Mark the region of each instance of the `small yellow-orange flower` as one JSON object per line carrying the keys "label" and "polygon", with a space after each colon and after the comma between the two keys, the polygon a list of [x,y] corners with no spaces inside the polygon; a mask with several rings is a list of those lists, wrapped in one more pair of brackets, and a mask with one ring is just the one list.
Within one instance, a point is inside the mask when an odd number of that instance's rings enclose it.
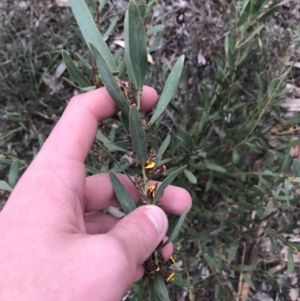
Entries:
{"label": "small yellow-orange flower", "polygon": [[175,273],[173,271],[168,277],[166,280],[166,282],[173,281],[174,281],[174,277]]}
{"label": "small yellow-orange flower", "polygon": [[156,165],[156,163],[152,161],[148,160],[147,160],[145,164],[145,169],[153,169]]}
{"label": "small yellow-orange flower", "polygon": [[170,260],[173,264],[177,263],[175,261],[175,258],[172,256],[171,255]]}
{"label": "small yellow-orange flower", "polygon": [[148,186],[147,189],[148,195],[150,195],[153,199],[155,196],[155,190],[156,186],[154,185],[150,185],[152,186]]}

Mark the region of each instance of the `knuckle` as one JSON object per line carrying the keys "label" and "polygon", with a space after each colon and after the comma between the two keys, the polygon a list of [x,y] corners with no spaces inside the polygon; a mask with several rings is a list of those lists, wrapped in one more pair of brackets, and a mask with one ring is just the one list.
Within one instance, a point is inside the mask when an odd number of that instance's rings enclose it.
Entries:
{"label": "knuckle", "polygon": [[129,235],[130,239],[135,241],[130,242],[130,245],[137,245],[137,243],[142,250],[142,251],[147,253],[147,254],[152,252],[153,246],[153,241],[155,240],[151,232],[153,232],[151,230],[143,225],[143,226],[139,223],[137,221],[131,220],[125,222],[125,227],[127,228],[131,235]]}

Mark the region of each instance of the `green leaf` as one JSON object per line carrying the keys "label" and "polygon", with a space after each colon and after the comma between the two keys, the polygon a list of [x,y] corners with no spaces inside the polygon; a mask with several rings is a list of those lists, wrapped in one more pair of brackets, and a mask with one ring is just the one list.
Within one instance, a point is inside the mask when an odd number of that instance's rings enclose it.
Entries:
{"label": "green leaf", "polygon": [[293,161],[292,168],[293,166],[293,171],[296,177],[300,177],[300,165],[299,161],[294,159]]}
{"label": "green leaf", "polygon": [[271,82],[268,88],[268,92],[267,90],[268,97],[271,97],[273,93],[275,88],[279,82],[279,79],[275,78],[271,81]]}
{"label": "green leaf", "polygon": [[152,52],[159,44],[159,43],[163,36],[164,32],[165,31],[162,31],[160,32],[156,35],[155,41],[154,39],[153,43],[149,46],[148,50],[148,53]]}
{"label": "green leaf", "polygon": [[[298,229],[300,228],[300,225],[294,224],[288,224],[279,231],[278,230],[278,234],[281,233],[291,233],[293,230]],[[273,212],[275,216],[276,212],[277,211]]]}
{"label": "green leaf", "polygon": [[76,55],[83,65],[90,70],[92,70],[92,67],[87,60],[82,57],[79,53],[76,53]]}
{"label": "green leaf", "polygon": [[148,64],[147,55],[147,50],[144,27],[143,22],[140,15],[138,6],[134,0],[131,0],[127,11],[125,17],[124,29],[125,41],[125,61],[129,79],[133,84],[137,94],[136,95],[138,102],[138,108],[139,106],[139,96],[144,82]]}
{"label": "green leaf", "polygon": [[139,112],[135,104],[130,107],[129,120],[129,128],[133,146],[134,149],[139,163],[144,167],[148,156],[147,144],[144,130],[142,120],[141,120]]}
{"label": "green leaf", "polygon": [[100,13],[108,1],[109,0],[101,0],[100,3],[98,10],[99,14]]}
{"label": "green leaf", "polygon": [[232,157],[233,163],[237,164],[239,162],[240,158],[240,156],[237,150],[233,150]]}
{"label": "green leaf", "polygon": [[244,271],[252,271],[256,269],[256,266],[254,265],[247,265],[241,264],[237,267],[241,270]]}
{"label": "green leaf", "polygon": [[91,91],[96,89],[96,86],[91,86],[87,87],[81,88],[82,91],[87,92]]}
{"label": "green leaf", "polygon": [[245,12],[243,12],[240,16],[238,21],[237,26],[240,27],[248,20],[248,14]]}
{"label": "green leaf", "polygon": [[0,189],[6,191],[11,192],[13,190],[12,187],[9,186],[5,181],[1,180],[0,181]]}
{"label": "green leaf", "polygon": [[197,179],[195,175],[190,171],[186,169],[185,168],[184,173],[186,177],[189,181],[190,183],[195,184],[197,183]]}
{"label": "green leaf", "polygon": [[259,22],[263,22],[264,21],[270,17],[274,15],[274,13],[278,11],[280,9],[281,5],[277,5],[273,7],[263,14],[258,20]]}
{"label": "green leaf", "polygon": [[217,267],[217,261],[207,254],[203,254],[203,257],[204,259],[208,264],[209,265],[213,267]]}
{"label": "green leaf", "polygon": [[[293,116],[287,120],[286,119],[286,124],[291,125],[300,123],[300,114],[296,114]],[[297,145],[292,145],[295,146]]]}
{"label": "green leaf", "polygon": [[156,25],[152,27],[147,31],[146,35],[149,36],[155,33],[163,31],[165,29],[165,25],[161,24],[157,24],[159,25]]}
{"label": "green leaf", "polygon": [[288,271],[290,274],[293,273],[295,267],[294,258],[291,250],[289,247],[288,252],[288,256],[287,260],[288,259],[287,263]]}
{"label": "green leaf", "polygon": [[226,172],[226,170],[222,167],[209,161],[205,160],[204,162],[204,166],[208,169],[213,170],[219,172]]}
{"label": "green leaf", "polygon": [[68,71],[70,75],[74,80],[74,81],[78,83],[80,87],[86,87],[91,86],[91,84],[89,80],[87,78],[76,66],[66,51],[63,50],[62,53],[63,59]]}
{"label": "green leaf", "polygon": [[175,273],[174,277],[174,281],[172,281],[172,285],[173,284],[179,287],[184,288],[190,288],[193,286],[185,280],[182,279],[182,274],[178,273]]}
{"label": "green leaf", "polygon": [[89,0],[89,4],[90,6],[92,11],[95,12],[96,8],[96,0]]}
{"label": "green leaf", "polygon": [[154,276],[154,286],[155,290],[161,301],[170,301],[170,300],[167,289],[166,285],[161,275],[157,273]]}
{"label": "green leaf", "polygon": [[264,25],[261,25],[253,31],[246,39],[240,46],[242,46],[246,44],[257,34],[264,28]]}
{"label": "green leaf", "polygon": [[100,73],[101,79],[107,90],[109,94],[120,109],[125,115],[129,115],[129,106],[127,101],[123,95],[120,89],[105,60],[101,53],[97,50],[93,44],[90,44],[90,47],[96,62],[99,73]]}
{"label": "green leaf", "polygon": [[81,32],[79,28],[73,25],[71,25],[72,30],[74,31],[77,36],[81,41],[84,45],[85,41]]}
{"label": "green leaf", "polygon": [[152,10],[154,5],[156,4],[157,0],[152,0],[154,1],[149,1],[147,5],[145,13],[145,17],[148,17]]}
{"label": "green leaf", "polygon": [[90,47],[90,43],[92,43],[98,51],[99,51],[106,62],[111,72],[116,71],[117,68],[112,55],[109,49],[100,33],[86,4],[84,0],[70,0],[69,2],[78,25],[87,45]]}
{"label": "green leaf", "polygon": [[253,289],[255,290],[255,287],[252,281],[248,276],[247,274],[243,273],[242,274],[243,278],[246,283]]}
{"label": "green leaf", "polygon": [[18,177],[19,169],[19,165],[18,161],[13,161],[13,162],[10,167],[9,175],[8,176],[8,180],[9,186],[14,187],[17,181]]}
{"label": "green leaf", "polygon": [[181,167],[169,175],[161,184],[158,188],[153,199],[153,204],[156,204],[158,200],[163,194],[166,187],[170,184],[171,184],[174,179],[185,169],[187,165]]}
{"label": "green leaf", "polygon": [[173,97],[176,91],[181,75],[184,64],[184,56],[182,55],[178,60],[174,66],[166,81],[162,94],[159,100],[155,110],[149,122],[150,126],[151,125],[160,117]]}
{"label": "green leaf", "polygon": [[152,285],[150,291],[150,296],[151,294],[150,301],[161,301],[161,300],[156,291],[154,285]]}
{"label": "green leaf", "polygon": [[159,166],[163,155],[169,144],[171,139],[169,134],[164,140],[160,147],[159,148],[156,155],[156,164]]}
{"label": "green leaf", "polygon": [[168,239],[164,244],[165,245],[173,241],[177,236],[181,229],[182,225],[184,221],[188,211],[188,207],[185,207],[184,211],[183,211],[178,220],[176,225],[173,230]]}
{"label": "green leaf", "polygon": [[239,241],[237,240],[236,240],[231,247],[228,255],[228,262],[230,263],[235,259],[238,249],[239,245]]}
{"label": "green leaf", "polygon": [[104,40],[107,40],[109,36],[115,27],[117,23],[118,19],[117,15],[115,18],[113,18],[110,25],[104,34],[103,37]]}
{"label": "green leaf", "polygon": [[85,88],[81,88],[74,83],[68,79],[64,77],[63,76],[63,80],[64,80],[69,84],[77,89],[80,89],[78,90],[82,89],[82,90]]}
{"label": "green leaf", "polygon": [[137,208],[135,204],[126,190],[123,185],[114,173],[110,172],[109,173],[113,188],[118,199],[120,203],[125,214],[128,214]]}
{"label": "green leaf", "polygon": [[257,0],[254,5],[253,7],[252,14],[253,18],[256,18],[257,16],[260,12],[264,5],[268,4],[267,3],[271,1],[272,0]]}
{"label": "green leaf", "polygon": [[222,289],[221,286],[217,283],[216,282],[214,289],[215,300],[217,301],[220,300],[221,297],[223,292],[222,293]]}
{"label": "green leaf", "polygon": [[252,48],[253,50],[253,45],[248,45],[247,47],[242,54],[239,60],[239,64],[243,64],[241,63],[248,57],[251,52]]}
{"label": "green leaf", "polygon": [[242,11],[241,9],[241,13],[242,15],[248,5],[250,1],[251,0],[244,0],[243,2]]}
{"label": "green leaf", "polygon": [[116,159],[101,143],[96,144],[102,149],[109,158],[113,160],[115,164],[119,167],[120,171],[120,172],[124,172],[124,173],[134,186],[134,182],[131,177],[127,174],[125,170]]}

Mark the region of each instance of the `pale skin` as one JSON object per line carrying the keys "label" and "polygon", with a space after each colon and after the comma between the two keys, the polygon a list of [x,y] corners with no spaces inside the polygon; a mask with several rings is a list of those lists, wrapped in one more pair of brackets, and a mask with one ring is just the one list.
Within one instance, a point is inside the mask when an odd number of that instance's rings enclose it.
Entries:
{"label": "pale skin", "polygon": [[[86,177],[84,162],[95,137],[98,123],[117,113],[118,109],[109,96],[104,87],[72,98],[61,118],[46,141],[41,150],[19,181],[0,215],[0,301],[20,300],[25,301],[87,301],[119,301],[135,282],[143,276],[143,263],[165,237],[168,226],[167,218],[163,210],[153,205],[142,206],[120,220],[100,212],[106,207],[118,204],[112,188],[108,174],[104,173]],[[185,189],[169,185],[161,199],[164,210],[169,213],[180,214],[186,206],[191,207],[191,197]],[[142,110],[149,110],[157,101],[157,93],[152,88],[144,86],[142,97]],[[117,175],[135,201],[139,199],[139,193],[124,175]],[[168,244],[162,251],[164,257],[169,258],[174,250],[172,244]]]}

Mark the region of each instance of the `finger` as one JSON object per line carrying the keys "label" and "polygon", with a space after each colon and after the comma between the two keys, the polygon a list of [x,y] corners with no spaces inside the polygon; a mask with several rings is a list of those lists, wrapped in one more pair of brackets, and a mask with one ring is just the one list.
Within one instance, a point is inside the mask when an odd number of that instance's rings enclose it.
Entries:
{"label": "finger", "polygon": [[[57,156],[67,156],[68,158],[84,162],[86,157],[95,137],[99,121],[102,121],[112,116],[118,112],[118,109],[105,88],[101,88],[76,96],[72,98],[59,121],[53,130],[43,146],[39,156],[43,156],[43,160],[46,155],[53,157]],[[157,102],[157,94],[155,90],[144,85],[141,100],[141,107],[144,111],[150,109]]]}
{"label": "finger", "polygon": [[106,233],[112,229],[115,226],[119,219],[101,212],[89,212],[91,213],[86,213],[84,216],[85,225],[87,234],[102,234]]}
{"label": "finger", "polygon": [[[91,176],[86,179],[86,183],[84,195],[85,205],[85,211],[88,212],[101,210],[108,207],[112,205],[118,206],[120,204],[118,202],[111,184],[109,174],[105,173],[95,175]],[[165,190],[163,196],[159,199],[162,205],[164,210],[169,213],[174,214],[180,215],[185,208],[186,207],[191,208],[192,202],[190,194],[186,190],[182,188],[170,185]],[[118,174],[117,176],[134,201],[137,201],[141,196],[139,192],[133,185],[127,177],[126,175]],[[149,185],[152,183],[150,181]]]}
{"label": "finger", "polygon": [[115,238],[120,243],[122,251],[125,252],[130,263],[134,269],[145,261],[152,253],[165,236],[168,226],[168,221],[166,215],[159,207],[152,205],[146,205],[138,208],[120,220],[107,234]]}

